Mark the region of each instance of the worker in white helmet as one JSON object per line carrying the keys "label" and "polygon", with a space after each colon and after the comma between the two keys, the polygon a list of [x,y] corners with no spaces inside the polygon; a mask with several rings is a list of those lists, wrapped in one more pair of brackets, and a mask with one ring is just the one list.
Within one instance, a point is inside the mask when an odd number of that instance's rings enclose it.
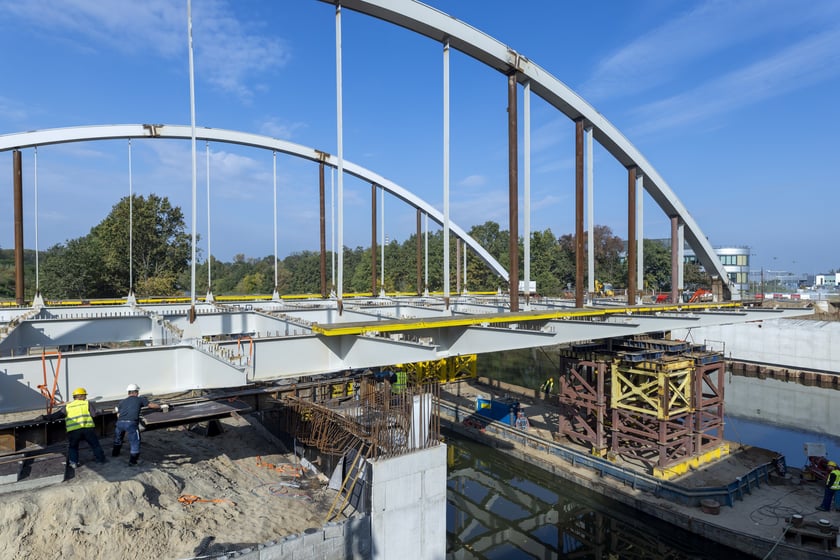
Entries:
{"label": "worker in white helmet", "polygon": [[127,397],[120,401],[116,409],[117,415],[112,456],[119,456],[124,436],[129,440],[130,452],[129,465],[133,466],[137,465],[140,452],[140,419],[141,409],[145,407],[169,411],[170,405],[161,405],[151,402],[145,396],[139,396],[139,386],[133,383],[127,386]]}

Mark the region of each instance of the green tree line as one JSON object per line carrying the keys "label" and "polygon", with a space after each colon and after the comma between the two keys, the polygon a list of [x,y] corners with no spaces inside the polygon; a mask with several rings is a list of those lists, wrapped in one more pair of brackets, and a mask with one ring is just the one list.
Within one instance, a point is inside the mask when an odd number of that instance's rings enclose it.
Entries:
{"label": "green tree line", "polygon": [[[177,296],[188,292],[191,285],[191,240],[186,230],[183,212],[166,198],[152,194],[147,197],[136,195],[121,199],[102,222],[92,228],[85,236],[54,245],[39,255],[39,287],[45,299],[125,297],[132,287],[137,296]],[[231,262],[222,262],[211,256],[196,265],[196,291],[201,294],[208,292],[208,265],[213,295],[244,295],[271,294],[276,289],[281,295],[320,293],[320,252],[300,251],[278,260],[276,272],[273,255],[255,259],[239,253]],[[530,276],[542,296],[558,296],[571,289],[575,281],[575,241],[573,233],[557,236],[549,229],[531,233]],[[384,249],[384,288],[386,292],[418,292],[416,234],[401,242],[392,239]],[[627,269],[623,256],[623,241],[606,226],[594,226],[594,254],[597,279],[619,289],[626,286]],[[373,283],[371,247],[344,248],[344,292],[377,293],[380,289],[380,247],[377,251],[376,287]],[[644,277],[646,290],[669,291],[671,278],[669,248],[656,241],[644,240]],[[509,233],[493,221],[471,227],[468,233],[506,268],[510,266]],[[468,251],[466,259],[466,289],[470,292],[507,290],[508,286],[474,252]],[[428,233],[428,286],[420,285],[420,290],[443,291],[443,231]],[[15,296],[14,250],[0,248],[0,298],[11,299]],[[31,300],[35,293],[35,252],[27,249],[24,256],[26,299]],[[454,294],[457,285],[456,238],[450,235],[450,288]],[[697,267],[686,264],[685,275],[687,285],[708,283]],[[519,271],[523,278],[524,241],[519,238]],[[327,253],[327,282],[331,282],[333,254]],[[421,261],[425,256],[425,234],[421,234]],[[421,284],[425,279],[426,262],[420,262]],[[134,223],[129,237],[129,223]]]}

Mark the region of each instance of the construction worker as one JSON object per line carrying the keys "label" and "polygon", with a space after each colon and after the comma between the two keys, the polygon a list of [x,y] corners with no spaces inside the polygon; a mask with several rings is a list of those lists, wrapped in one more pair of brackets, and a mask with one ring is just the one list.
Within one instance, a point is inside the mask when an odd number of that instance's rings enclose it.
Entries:
{"label": "construction worker", "polygon": [[151,402],[145,397],[139,395],[139,386],[133,383],[127,386],[128,396],[119,402],[115,410],[117,414],[117,420],[115,430],[112,456],[116,457],[120,455],[123,438],[127,437],[130,449],[129,465],[134,466],[138,464],[140,449],[140,414],[142,408],[158,409],[167,412],[171,409],[171,405],[161,405]]}
{"label": "construction worker", "polygon": [[104,464],[106,460],[103,450],[96,435],[93,417],[96,413],[94,407],[87,399],[87,391],[83,388],[77,388],[72,393],[73,399],[64,406],[65,423],[66,427],[68,444],[68,457],[67,466],[74,469],[80,466],[79,459],[79,443],[84,439],[93,451],[97,464]]}
{"label": "construction worker", "polygon": [[515,427],[524,431],[528,431],[529,423],[525,413],[520,410],[517,414],[515,423]]}
{"label": "construction worker", "polygon": [[545,400],[549,400],[553,390],[554,382],[553,377],[549,377],[541,386],[541,390],[544,392],[544,396]]}
{"label": "construction worker", "polygon": [[821,511],[830,511],[835,494],[840,488],[840,469],[838,469],[837,463],[831,460],[826,464],[830,470],[825,483],[824,497],[822,503],[816,508]]}

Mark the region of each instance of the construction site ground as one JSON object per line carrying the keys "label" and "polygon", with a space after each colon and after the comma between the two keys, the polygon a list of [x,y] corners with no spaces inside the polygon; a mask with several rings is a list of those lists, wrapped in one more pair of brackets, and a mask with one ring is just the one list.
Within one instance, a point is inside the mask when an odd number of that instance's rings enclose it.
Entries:
{"label": "construction site ground", "polygon": [[119,457],[111,458],[111,441],[102,438],[101,442],[109,462],[97,466],[90,450],[82,443],[80,468],[65,470],[64,457],[60,454],[34,464],[59,476],[42,476],[34,486],[17,483],[0,485],[0,557],[30,559],[101,558],[171,559],[210,556],[271,544],[280,538],[324,525],[335,498],[335,492],[327,488],[327,478],[302,468],[298,461],[253,418],[235,415],[218,421],[222,433],[208,435],[208,424],[185,425],[143,433],[140,466],[129,466],[127,444]]}

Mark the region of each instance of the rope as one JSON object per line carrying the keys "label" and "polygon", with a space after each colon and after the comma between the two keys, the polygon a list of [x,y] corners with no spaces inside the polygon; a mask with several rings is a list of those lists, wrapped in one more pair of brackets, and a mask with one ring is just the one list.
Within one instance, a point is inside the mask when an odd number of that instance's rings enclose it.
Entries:
{"label": "rope", "polygon": [[784,537],[791,525],[786,525],[782,533],[768,552],[763,558],[763,560],[768,560]]}
{"label": "rope", "polygon": [[237,504],[231,500],[223,499],[204,499],[194,495],[186,495],[186,494],[178,497],[179,502],[185,505],[191,505],[195,503],[227,503],[234,506]]}

